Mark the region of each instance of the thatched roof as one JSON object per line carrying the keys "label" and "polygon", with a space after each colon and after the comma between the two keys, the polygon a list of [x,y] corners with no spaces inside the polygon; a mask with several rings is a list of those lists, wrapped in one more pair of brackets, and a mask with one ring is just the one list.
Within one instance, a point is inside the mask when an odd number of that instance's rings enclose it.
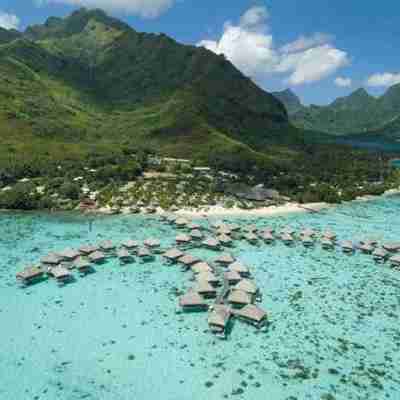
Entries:
{"label": "thatched roof", "polygon": [[202,296],[198,293],[194,291],[192,291],[180,297],[179,301],[179,305],[182,307],[205,307],[208,305],[207,304]]}
{"label": "thatched roof", "polygon": [[190,232],[190,236],[194,239],[198,239],[199,240],[203,238],[204,237],[203,233],[199,230],[197,229],[195,229]]}
{"label": "thatched roof", "polygon": [[249,268],[245,265],[239,261],[237,261],[229,265],[228,270],[231,271],[236,272],[240,274],[249,274]]}
{"label": "thatched roof", "polygon": [[163,254],[164,257],[170,260],[174,260],[174,261],[178,259],[184,255],[184,253],[178,249],[176,248],[172,248]]}
{"label": "thatched roof", "polygon": [[385,258],[387,257],[389,253],[384,249],[380,248],[374,250],[373,255],[375,257]]}
{"label": "thatched roof", "polygon": [[146,247],[154,248],[156,247],[160,247],[161,244],[159,240],[158,239],[150,238],[151,239],[147,239],[143,242]]}
{"label": "thatched roof", "polygon": [[241,290],[246,292],[250,294],[256,294],[257,292],[257,287],[253,281],[248,279],[243,279],[235,285],[234,289],[237,290]]}
{"label": "thatched roof", "polygon": [[142,247],[138,249],[137,253],[138,257],[145,258],[143,257],[148,257],[152,255],[149,249],[145,247]]}
{"label": "thatched roof", "polygon": [[294,239],[292,235],[288,233],[285,233],[281,235],[281,237],[282,241],[287,242],[293,242],[294,240]]}
{"label": "thatched roof", "polygon": [[391,252],[396,252],[400,250],[400,243],[398,242],[396,243],[385,243],[383,246],[384,249]]}
{"label": "thatched roof", "polygon": [[139,243],[137,241],[131,240],[127,240],[122,243],[122,246],[129,249],[133,249],[139,247]]}
{"label": "thatched roof", "polygon": [[202,228],[201,225],[192,222],[192,224],[191,222],[188,226],[188,229],[193,230],[200,230]]}
{"label": "thatched roof", "polygon": [[125,249],[123,248],[117,251],[117,257],[121,259],[127,258],[131,257],[130,253]]}
{"label": "thatched roof", "polygon": [[336,239],[337,235],[333,232],[329,230],[323,232],[322,237],[328,239],[332,240]]}
{"label": "thatched roof", "polygon": [[79,252],[84,255],[88,255],[94,252],[99,250],[99,248],[98,246],[90,245],[84,245],[79,248]]}
{"label": "thatched roof", "polygon": [[224,226],[219,227],[216,232],[217,232],[218,235],[229,235],[233,232],[232,231],[228,226],[222,225]]}
{"label": "thatched roof", "polygon": [[54,278],[59,279],[67,278],[67,277],[71,276],[71,274],[69,270],[63,267],[59,266],[58,266],[51,269],[51,274]]}
{"label": "thatched roof", "polygon": [[189,254],[186,254],[178,259],[179,262],[187,266],[191,266],[199,262],[199,259],[196,257]]}
{"label": "thatched roof", "polygon": [[254,241],[258,240],[258,236],[256,235],[252,232],[248,232],[248,233],[244,235],[244,238],[248,241]]}
{"label": "thatched roof", "polygon": [[39,277],[43,275],[44,275],[44,270],[39,267],[27,267],[22,271],[17,273],[16,276],[18,279],[27,280]]}
{"label": "thatched roof", "polygon": [[313,229],[309,228],[307,228],[305,229],[300,232],[300,236],[307,237],[312,237],[316,235],[316,233]]}
{"label": "thatched roof", "polygon": [[266,241],[271,241],[275,240],[275,239],[272,233],[268,231],[263,231],[261,234],[261,238]]}
{"label": "thatched roof", "polygon": [[324,237],[324,238],[321,239],[321,245],[324,247],[333,247],[334,245],[333,241],[330,239]]}
{"label": "thatched roof", "polygon": [[232,290],[229,295],[228,298],[228,302],[231,303],[243,305],[251,304],[252,302],[251,295],[248,293],[244,291],[240,290]]}
{"label": "thatched roof", "polygon": [[354,250],[354,246],[352,242],[350,241],[343,241],[340,245],[343,249],[350,250]]}
{"label": "thatched roof", "polygon": [[217,283],[220,281],[218,277],[213,273],[209,271],[201,271],[196,277],[196,279],[198,282],[205,281],[209,283]]}
{"label": "thatched roof", "polygon": [[218,248],[220,247],[220,243],[217,239],[211,238],[209,238],[205,240],[202,244],[207,247],[212,248]]}
{"label": "thatched roof", "polygon": [[232,243],[232,239],[230,237],[225,234],[220,234],[222,235],[219,235],[217,239],[220,243],[224,244],[228,244]]}
{"label": "thatched roof", "polygon": [[75,260],[74,265],[78,270],[85,269],[89,268],[91,266],[90,262],[87,259],[80,257],[79,258]]}
{"label": "thatched roof", "polygon": [[186,219],[184,218],[178,218],[175,220],[175,224],[180,227],[187,226],[191,223]]}
{"label": "thatched roof", "polygon": [[186,234],[180,234],[182,235],[178,235],[175,240],[176,240],[177,243],[190,243],[192,240],[191,236],[190,236]]}
{"label": "thatched roof", "polygon": [[101,251],[97,251],[89,255],[89,259],[94,262],[96,262],[101,261],[105,259],[105,257],[104,253],[100,252]]}
{"label": "thatched roof", "polygon": [[70,261],[80,256],[80,252],[78,250],[70,249],[66,249],[62,251],[57,253],[57,254],[61,259]]}
{"label": "thatched roof", "polygon": [[239,274],[238,272],[234,271],[226,271],[224,274],[224,279],[228,280],[229,283],[235,283],[239,282],[242,278]]}
{"label": "thatched roof", "polygon": [[224,305],[214,305],[211,310],[208,317],[208,324],[214,326],[225,328],[228,323],[231,316],[231,312],[230,308]]}
{"label": "thatched roof", "polygon": [[205,281],[197,281],[193,289],[196,292],[200,294],[210,294],[216,293],[216,290],[209,282]]}
{"label": "thatched roof", "polygon": [[258,231],[258,227],[254,224],[249,224],[251,225],[247,225],[243,228],[244,230],[245,231],[249,233],[254,233]]}
{"label": "thatched roof", "polygon": [[109,240],[108,240],[101,242],[99,245],[101,249],[106,251],[115,249],[116,246]]}
{"label": "thatched roof", "polygon": [[51,253],[41,259],[41,263],[43,264],[52,265],[58,265],[61,261],[60,257],[56,254],[55,253]]}
{"label": "thatched roof", "polygon": [[191,266],[191,270],[196,274],[198,274],[206,272],[212,272],[213,270],[209,265],[208,263],[204,262],[198,262]]}
{"label": "thatched roof", "polygon": [[237,315],[244,318],[258,323],[265,319],[267,317],[267,313],[265,311],[258,307],[252,304],[249,304],[244,307],[240,310],[236,312],[236,316]]}
{"label": "thatched roof", "polygon": [[228,254],[222,254],[216,259],[215,260],[216,263],[227,265],[231,264],[235,262],[235,258],[232,255]]}
{"label": "thatched roof", "polygon": [[389,260],[392,264],[396,265],[400,265],[400,255],[394,255],[396,256],[392,256]]}

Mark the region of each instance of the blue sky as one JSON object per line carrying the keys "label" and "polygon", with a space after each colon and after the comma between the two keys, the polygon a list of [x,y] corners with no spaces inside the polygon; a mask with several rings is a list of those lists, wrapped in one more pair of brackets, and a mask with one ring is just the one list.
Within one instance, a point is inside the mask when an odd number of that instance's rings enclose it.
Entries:
{"label": "blue sky", "polygon": [[124,20],[140,31],[163,32],[183,43],[203,45],[213,51],[224,54],[240,69],[266,90],[280,90],[290,86],[306,103],[325,104],[340,96],[346,95],[361,86],[366,87],[369,92],[376,95],[382,93],[391,85],[400,82],[400,64],[396,45],[400,36],[400,4],[399,0],[372,1],[344,0],[271,0],[267,2],[243,0],[0,0],[0,25],[7,27],[16,26],[23,30],[29,24],[43,23],[48,16],[65,16],[80,5],[104,8],[111,14]]}

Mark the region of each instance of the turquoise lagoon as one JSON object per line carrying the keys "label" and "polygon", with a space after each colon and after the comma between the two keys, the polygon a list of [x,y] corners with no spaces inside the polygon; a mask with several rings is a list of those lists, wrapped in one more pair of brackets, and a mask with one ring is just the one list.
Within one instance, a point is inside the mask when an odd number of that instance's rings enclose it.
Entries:
{"label": "turquoise lagoon", "polygon": [[[249,399],[253,400],[354,399],[400,399],[400,273],[373,262],[369,255],[346,256],[338,250],[306,249],[299,245],[289,248],[281,244],[257,247],[241,243],[231,252],[250,266],[263,294],[262,306],[270,313],[271,324],[267,332],[257,332],[251,327],[236,321],[228,341],[220,341],[207,333],[207,314],[176,314],[177,306],[176,288],[182,290],[191,285],[190,275],[176,267],[164,265],[160,259],[153,263],[121,267],[116,261],[95,268],[97,272],[61,288],[50,280],[25,289],[20,288],[15,281],[15,273],[25,265],[34,262],[50,251],[111,238],[117,242],[129,238],[143,239],[150,236],[161,237],[164,247],[172,243],[176,233],[173,228],[163,225],[155,217],[123,216],[95,218],[91,232],[87,217],[73,215],[25,214],[0,214],[0,400],[63,399],[124,400],[133,399],[194,400]],[[321,214],[298,214],[250,221],[261,225],[301,227],[335,230],[341,239],[373,238],[390,241],[400,239],[400,197],[389,197],[369,202],[358,202],[337,207]],[[201,250],[194,253],[211,260],[216,254]]]}

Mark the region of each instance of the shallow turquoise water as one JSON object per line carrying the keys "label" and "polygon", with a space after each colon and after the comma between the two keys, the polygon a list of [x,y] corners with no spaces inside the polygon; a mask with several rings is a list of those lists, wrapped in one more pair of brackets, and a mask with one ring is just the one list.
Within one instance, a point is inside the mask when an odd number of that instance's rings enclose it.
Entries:
{"label": "shallow turquoise water", "polygon": [[[97,272],[61,288],[50,280],[26,289],[19,288],[14,278],[16,271],[51,251],[82,245],[84,241],[97,242],[109,238],[117,242],[130,238],[142,239],[152,236],[161,238],[164,246],[173,242],[176,231],[151,217],[107,217],[95,219],[90,233],[87,218],[70,215],[24,214],[0,214],[0,399],[24,400],[37,399],[108,399],[220,400],[225,398],[258,400],[331,399],[398,399],[400,390],[400,331],[399,327],[400,273],[373,262],[369,255],[344,256],[340,251],[328,252],[318,248],[308,250],[299,245],[292,248],[280,244],[258,247],[242,243],[231,252],[250,266],[264,297],[262,305],[270,314],[271,325],[267,333],[258,333],[251,327],[236,321],[228,341],[219,341],[208,334],[205,314],[175,314],[177,299],[173,289],[190,287],[189,275],[178,268],[164,265],[160,259],[153,263],[121,267],[116,261],[95,268]],[[321,215],[309,214],[251,220],[261,226],[329,228],[339,234],[340,239],[384,238],[388,241],[400,240],[400,199],[393,197],[370,202],[340,206]],[[215,254],[202,250],[192,252],[211,260]]]}

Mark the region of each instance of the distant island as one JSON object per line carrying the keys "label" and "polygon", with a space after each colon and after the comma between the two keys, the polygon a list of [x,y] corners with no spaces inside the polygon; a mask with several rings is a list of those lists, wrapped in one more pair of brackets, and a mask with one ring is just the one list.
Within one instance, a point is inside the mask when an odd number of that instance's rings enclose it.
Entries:
{"label": "distant island", "polygon": [[[51,17],[42,25],[28,27],[24,32],[0,30],[0,208],[32,210],[37,209],[68,210],[83,208],[118,210],[130,208],[135,212],[144,208],[151,212],[158,207],[163,209],[214,206],[247,208],[262,207],[289,201],[301,203],[318,202],[336,203],[369,194],[379,194],[400,185],[399,172],[388,163],[396,154],[364,151],[340,144],[332,133],[356,131],[367,123],[360,120],[372,115],[361,115],[358,110],[366,104],[378,113],[372,117],[373,124],[367,126],[379,136],[380,120],[386,132],[397,132],[397,87],[393,88],[380,100],[360,91],[327,107],[304,107],[292,92],[270,94],[260,88],[222,56],[198,47],[182,45],[163,34],[139,33],[126,24],[98,10],[80,9],[64,19]],[[353,107],[360,124],[353,117]]]}

